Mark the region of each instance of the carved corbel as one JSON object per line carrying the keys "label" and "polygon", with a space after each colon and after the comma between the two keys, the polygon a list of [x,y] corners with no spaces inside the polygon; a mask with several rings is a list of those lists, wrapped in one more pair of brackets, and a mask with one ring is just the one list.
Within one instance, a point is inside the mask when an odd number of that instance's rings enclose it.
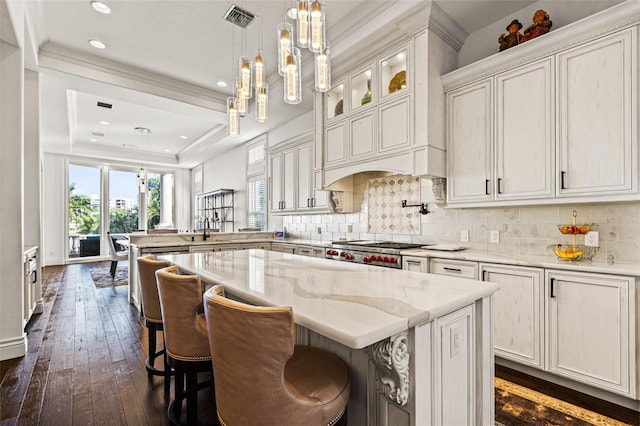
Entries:
{"label": "carved corbel", "polygon": [[405,332],[391,337],[385,340],[375,343],[368,348],[368,352],[370,357],[376,366],[376,386],[378,391],[384,395],[388,399],[402,406],[406,405],[409,398],[409,363],[410,357],[408,339],[408,333]]}

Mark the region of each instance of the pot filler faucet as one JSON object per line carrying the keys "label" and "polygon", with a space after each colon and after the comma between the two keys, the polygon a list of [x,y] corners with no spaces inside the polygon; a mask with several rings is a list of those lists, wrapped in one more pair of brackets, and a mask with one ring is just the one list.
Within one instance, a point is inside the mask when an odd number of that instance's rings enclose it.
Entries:
{"label": "pot filler faucet", "polygon": [[208,218],[206,217],[204,218],[203,229],[203,241],[204,241],[208,240],[206,239],[211,235],[207,234],[207,230],[210,226],[210,222]]}

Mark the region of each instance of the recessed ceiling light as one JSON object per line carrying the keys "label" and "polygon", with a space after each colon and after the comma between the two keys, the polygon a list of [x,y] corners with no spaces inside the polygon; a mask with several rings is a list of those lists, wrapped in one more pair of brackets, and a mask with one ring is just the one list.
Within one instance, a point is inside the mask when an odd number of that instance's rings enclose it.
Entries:
{"label": "recessed ceiling light", "polygon": [[165,150],[163,151],[168,153],[172,151],[169,149],[163,149]]}
{"label": "recessed ceiling light", "polygon": [[228,83],[222,80],[221,80],[216,83],[218,87],[223,87],[223,88],[228,86]]}
{"label": "recessed ceiling light", "polygon": [[88,140],[92,142],[97,142],[97,139],[93,138],[92,138]]}
{"label": "recessed ceiling light", "polygon": [[182,135],[178,137],[181,139],[187,139],[187,136]]}
{"label": "recessed ceiling light", "polygon": [[104,49],[106,48],[106,44],[98,40],[92,39],[90,40],[89,41],[90,45],[96,48],[100,49]]}
{"label": "recessed ceiling light", "polygon": [[104,125],[106,125],[104,126],[111,124],[107,121],[100,121],[99,124]]}
{"label": "recessed ceiling light", "polygon": [[105,14],[110,14],[111,10],[109,6],[102,2],[98,1],[90,1],[91,5],[97,12]]}

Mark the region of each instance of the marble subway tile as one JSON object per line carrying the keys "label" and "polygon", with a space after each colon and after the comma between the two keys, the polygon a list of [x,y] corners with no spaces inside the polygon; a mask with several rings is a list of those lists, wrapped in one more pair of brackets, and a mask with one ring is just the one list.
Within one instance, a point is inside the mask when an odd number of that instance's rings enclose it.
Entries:
{"label": "marble subway tile", "polygon": [[558,206],[536,207],[538,206],[525,206],[520,208],[520,223],[530,223],[541,224],[545,223],[558,224],[559,222],[560,215]]}

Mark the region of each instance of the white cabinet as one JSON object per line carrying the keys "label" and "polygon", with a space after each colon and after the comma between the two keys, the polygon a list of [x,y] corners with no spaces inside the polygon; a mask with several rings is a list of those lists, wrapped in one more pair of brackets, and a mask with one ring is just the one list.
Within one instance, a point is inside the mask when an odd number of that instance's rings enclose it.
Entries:
{"label": "white cabinet", "polygon": [[637,89],[638,79],[637,56],[637,28],[631,28],[567,51],[558,55],[559,123],[558,135],[560,148],[558,169],[559,173],[559,196],[569,196],[637,192],[638,155],[637,140],[638,100]]}
{"label": "white cabinet", "polygon": [[325,252],[324,248],[320,247],[306,246],[296,246],[294,250],[294,254],[298,254],[300,255],[319,258],[325,258]]}
{"label": "white cabinet", "polygon": [[291,145],[288,144],[286,149],[276,151],[269,154],[270,207],[272,213],[306,212],[328,210],[329,206],[328,191],[315,191],[313,183],[313,155],[311,142],[304,142]]}
{"label": "white cabinet", "polygon": [[554,192],[552,176],[554,154],[554,112],[552,71],[553,67],[553,57],[542,60],[496,76],[495,81],[496,110],[495,115],[495,158],[494,173],[491,184],[493,196],[495,200],[517,199],[550,198]]}
{"label": "white cabinet", "polygon": [[295,177],[295,150],[291,149],[286,151],[271,155],[269,163],[270,189],[271,200],[270,205],[272,211],[293,211],[295,208],[294,193]]}
{"label": "white cabinet", "polygon": [[23,328],[28,323],[33,313],[38,312],[37,307],[38,303],[42,303],[42,299],[40,285],[40,270],[38,258],[38,249],[36,246],[24,251],[24,261],[23,304]]}
{"label": "white cabinet", "polygon": [[428,258],[424,257],[408,256],[402,256],[402,269],[405,270],[426,273],[428,272]]}
{"label": "white cabinet", "polygon": [[272,251],[285,253],[294,254],[296,247],[295,245],[291,244],[273,242],[271,245],[271,249]]}
{"label": "white cabinet", "polygon": [[521,267],[480,263],[481,280],[500,284],[500,290],[493,294],[494,306],[494,341],[495,355],[510,360],[540,369],[544,368],[544,321],[544,288],[543,283],[544,271],[539,268]]}
{"label": "white cabinet", "polygon": [[447,93],[447,108],[448,144],[447,149],[448,181],[447,186],[449,203],[491,200],[490,185],[492,146],[492,80],[485,80]]}
{"label": "white cabinet", "polygon": [[548,370],[559,375],[632,398],[636,397],[635,381],[636,373],[636,364],[635,293],[634,278],[627,277],[554,270],[546,270],[546,277]]}
{"label": "white cabinet", "polygon": [[[638,36],[636,26],[603,36],[591,37],[589,42],[560,44],[545,57],[538,59],[539,51],[533,49],[527,54],[527,44],[521,47],[519,60],[508,62],[508,56],[496,56],[453,72],[442,77],[446,92],[447,126],[448,202],[455,205],[470,206],[533,204],[543,200],[550,203],[585,202],[587,196],[590,201],[615,201],[638,200]],[[492,63],[497,71],[488,68],[488,63]]]}

